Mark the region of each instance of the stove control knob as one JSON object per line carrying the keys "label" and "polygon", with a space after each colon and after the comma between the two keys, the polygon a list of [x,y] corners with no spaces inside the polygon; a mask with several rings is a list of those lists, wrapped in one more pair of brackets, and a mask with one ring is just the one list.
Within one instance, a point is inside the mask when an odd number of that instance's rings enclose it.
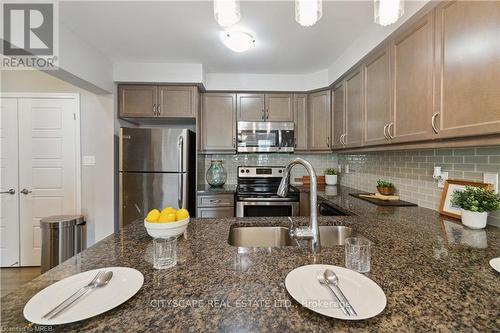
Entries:
{"label": "stove control knob", "polygon": [[242,170],[241,168],[240,173],[244,173],[245,172],[243,168]]}
{"label": "stove control knob", "polygon": [[248,169],[246,169],[246,173],[250,173],[250,170]]}
{"label": "stove control knob", "polygon": [[281,174],[283,171],[280,169],[278,172]]}

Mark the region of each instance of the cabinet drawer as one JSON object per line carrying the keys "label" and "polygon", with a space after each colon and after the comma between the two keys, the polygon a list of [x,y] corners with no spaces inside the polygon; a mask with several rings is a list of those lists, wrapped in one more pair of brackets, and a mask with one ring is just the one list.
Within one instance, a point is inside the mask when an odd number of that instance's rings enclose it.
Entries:
{"label": "cabinet drawer", "polygon": [[217,208],[198,208],[197,211],[197,218],[209,218],[230,217],[234,217],[234,207],[221,207]]}
{"label": "cabinet drawer", "polygon": [[232,194],[222,194],[220,195],[202,195],[198,196],[198,207],[208,207],[229,206],[234,207],[234,195]]}

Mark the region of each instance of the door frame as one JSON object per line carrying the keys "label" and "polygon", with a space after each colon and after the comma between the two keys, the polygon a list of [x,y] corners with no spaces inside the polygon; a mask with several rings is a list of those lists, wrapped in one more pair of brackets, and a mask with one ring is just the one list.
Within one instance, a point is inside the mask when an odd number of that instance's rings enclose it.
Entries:
{"label": "door frame", "polygon": [[79,93],[46,93],[10,92],[8,93],[0,93],[0,98],[13,98],[26,99],[30,98],[47,99],[75,99],[77,106],[75,112],[76,121],[75,128],[75,164],[76,185],[75,183],[76,191],[76,214],[81,214],[82,210],[82,190],[81,167],[81,116],[80,118],[81,110],[81,102]]}

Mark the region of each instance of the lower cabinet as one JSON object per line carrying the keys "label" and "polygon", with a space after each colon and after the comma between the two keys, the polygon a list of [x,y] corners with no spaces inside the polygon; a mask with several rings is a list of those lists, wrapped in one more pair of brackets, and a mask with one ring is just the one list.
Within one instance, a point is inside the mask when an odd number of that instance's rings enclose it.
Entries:
{"label": "lower cabinet", "polygon": [[197,201],[197,218],[206,218],[229,217],[234,217],[234,194],[199,194]]}

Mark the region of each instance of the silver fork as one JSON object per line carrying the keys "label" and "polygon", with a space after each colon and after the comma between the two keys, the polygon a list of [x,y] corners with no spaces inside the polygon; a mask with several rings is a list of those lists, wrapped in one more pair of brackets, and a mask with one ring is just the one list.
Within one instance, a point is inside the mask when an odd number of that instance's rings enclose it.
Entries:
{"label": "silver fork", "polygon": [[48,317],[57,311],[64,306],[76,296],[83,291],[93,286],[94,284],[101,275],[104,274],[104,271],[99,271],[95,276],[88,284],[84,286],[79,289],[73,294],[60,303],[55,307],[47,313],[40,318],[44,319]]}

